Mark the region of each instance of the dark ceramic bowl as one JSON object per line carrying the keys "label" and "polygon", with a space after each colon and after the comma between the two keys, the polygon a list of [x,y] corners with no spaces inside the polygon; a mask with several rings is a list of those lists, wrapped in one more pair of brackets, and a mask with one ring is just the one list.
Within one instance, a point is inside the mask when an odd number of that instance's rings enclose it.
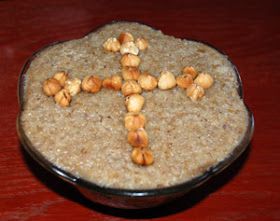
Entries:
{"label": "dark ceramic bowl", "polygon": [[[236,146],[229,156],[224,160],[213,166],[202,174],[193,179],[183,183],[169,187],[145,190],[137,189],[133,190],[129,189],[120,189],[103,187],[76,176],[58,167],[48,160],[39,152],[36,149],[32,144],[26,135],[22,127],[20,119],[21,117],[21,112],[24,106],[24,98],[26,74],[30,64],[35,57],[37,53],[46,48],[63,42],[57,42],[47,46],[33,54],[25,64],[19,78],[18,87],[18,95],[20,107],[20,112],[17,119],[17,129],[19,137],[26,151],[41,165],[46,169],[58,177],[72,184],[84,195],[93,201],[101,204],[118,208],[135,209],[147,208],[156,206],[172,200],[179,197],[196,188],[228,167],[245,151],[252,137],[254,129],[254,120],[252,112],[247,108],[249,121],[247,130],[238,146]],[[238,91],[240,97],[243,98],[242,84],[239,73],[234,64],[232,64],[236,74],[239,86]],[[209,47],[215,48],[206,43]]]}

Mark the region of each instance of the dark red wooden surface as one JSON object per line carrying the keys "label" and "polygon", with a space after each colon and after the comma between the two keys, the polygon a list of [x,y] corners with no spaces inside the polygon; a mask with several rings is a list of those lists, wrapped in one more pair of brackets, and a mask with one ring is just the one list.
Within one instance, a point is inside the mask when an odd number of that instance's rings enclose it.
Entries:
{"label": "dark red wooden surface", "polygon": [[[279,140],[280,132],[280,98],[280,1],[197,1],[134,1],[120,0],[112,2],[108,0],[93,1],[77,0],[8,1],[0,1],[0,194],[0,220],[102,220],[116,221],[128,219],[201,220],[280,220],[280,144]],[[225,51],[239,68],[244,85],[245,99],[255,116],[256,124],[255,133],[249,149],[233,166],[210,182],[177,201],[159,208],[139,211],[126,211],[109,208],[94,204],[85,199],[72,187],[47,173],[24,152],[17,137],[15,122],[18,111],[17,94],[17,79],[22,67],[28,56],[41,47],[54,41],[78,38],[96,27],[113,20],[141,21],[161,30],[166,33],[178,37],[192,38],[207,41]]]}

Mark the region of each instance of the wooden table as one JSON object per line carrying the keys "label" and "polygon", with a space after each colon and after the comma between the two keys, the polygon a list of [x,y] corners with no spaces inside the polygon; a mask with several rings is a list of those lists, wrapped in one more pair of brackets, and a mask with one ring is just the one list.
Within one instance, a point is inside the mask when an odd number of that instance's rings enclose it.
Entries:
{"label": "wooden table", "polygon": [[[280,220],[280,144],[279,140],[280,132],[280,100],[278,94],[280,91],[280,1],[197,1],[131,1],[121,0],[114,2],[106,0],[100,1],[81,0],[77,1],[72,0],[10,1],[0,1],[0,171],[0,221],[15,220],[111,220],[139,219],[148,220],[153,218],[167,220]],[[17,94],[17,79],[23,65],[32,52],[47,44],[59,40],[78,38],[100,25],[117,19],[144,22],[171,35],[202,40],[210,43],[225,51],[239,68],[244,85],[245,101],[254,113],[256,122],[255,133],[249,149],[234,165],[210,182],[179,200],[156,209],[133,211],[127,211],[109,208],[94,204],[85,199],[70,185],[59,180],[45,171],[26,154],[18,140],[15,123],[18,111]]]}

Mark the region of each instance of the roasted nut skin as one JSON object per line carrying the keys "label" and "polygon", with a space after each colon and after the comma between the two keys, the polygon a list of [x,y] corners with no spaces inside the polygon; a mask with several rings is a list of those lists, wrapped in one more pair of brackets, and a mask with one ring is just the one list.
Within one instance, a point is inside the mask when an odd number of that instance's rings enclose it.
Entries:
{"label": "roasted nut skin", "polygon": [[81,91],[81,80],[77,78],[73,78],[75,79],[70,79],[66,80],[65,85],[65,87],[64,88],[69,91],[69,92],[71,96],[75,96],[77,94]]}
{"label": "roasted nut skin", "polygon": [[71,101],[71,97],[69,91],[65,89],[60,90],[58,93],[55,94],[54,98],[55,102],[61,106],[61,107],[65,107],[69,106]]}
{"label": "roasted nut skin", "polygon": [[139,51],[138,47],[136,46],[134,42],[128,42],[124,43],[121,45],[120,52],[122,55],[127,54],[129,54],[138,55]]}
{"label": "roasted nut skin", "polygon": [[145,130],[146,129],[140,128],[138,129],[133,131],[129,131],[127,137],[128,143],[133,147],[144,148],[148,147],[148,142],[149,144],[148,137],[148,136]]}
{"label": "roasted nut skin", "polygon": [[191,75],[193,79],[197,76],[197,71],[191,66],[187,66],[183,68],[182,73],[185,74],[190,74]]}
{"label": "roasted nut skin", "polygon": [[134,40],[134,38],[132,34],[128,32],[123,32],[119,35],[118,39],[121,45],[122,44],[123,44],[127,42],[133,42]]}
{"label": "roasted nut skin", "polygon": [[135,94],[131,95],[125,98],[125,104],[128,111],[129,112],[139,113],[143,107],[144,105],[145,100],[144,97],[138,94]]}
{"label": "roasted nut skin", "polygon": [[127,54],[123,55],[120,61],[120,62],[123,67],[138,67],[140,65],[140,61],[141,61],[139,57],[135,55],[131,54]]}
{"label": "roasted nut skin", "polygon": [[63,71],[59,72],[58,72],[54,74],[53,78],[59,81],[60,84],[63,88],[65,85],[65,83],[68,78],[68,73],[67,73]]}
{"label": "roasted nut skin", "polygon": [[174,75],[170,72],[165,70],[166,71],[162,71],[159,78],[158,83],[158,87],[163,90],[167,90],[172,88],[176,86],[176,80]]}
{"label": "roasted nut skin", "polygon": [[123,67],[122,70],[122,76],[124,80],[138,80],[139,77],[141,73],[139,69],[136,67]]}
{"label": "roasted nut skin", "polygon": [[139,84],[134,80],[127,80],[129,81],[125,81],[121,88],[123,95],[126,96],[133,94],[139,94],[143,91],[142,90]]}
{"label": "roasted nut skin", "polygon": [[131,154],[131,158],[134,163],[138,165],[146,166],[150,165],[154,163],[154,159],[153,154],[151,151],[146,148],[134,148]]}
{"label": "roasted nut skin", "polygon": [[188,88],[193,82],[193,79],[191,75],[189,74],[184,74],[177,76],[176,81],[178,86],[184,89]]}
{"label": "roasted nut skin", "polygon": [[102,81],[98,76],[90,75],[92,76],[87,76],[83,79],[82,83],[82,87],[83,91],[90,93],[96,93],[101,90],[102,85]]}
{"label": "roasted nut skin", "polygon": [[104,88],[116,90],[116,91],[121,89],[122,85],[122,80],[121,76],[120,76],[116,74],[117,75],[113,75],[110,77],[106,78],[103,80],[102,85]]}
{"label": "roasted nut skin", "polygon": [[62,87],[61,86],[58,80],[57,80],[53,78],[50,78],[46,80],[43,83],[43,92],[48,96],[53,96],[60,91]]}
{"label": "roasted nut skin", "polygon": [[197,101],[198,99],[203,97],[205,93],[203,88],[200,86],[194,83],[189,87],[187,88],[186,93],[188,97],[191,97],[189,98],[193,101]]}
{"label": "roasted nut skin", "polygon": [[214,80],[213,80],[212,76],[206,73],[200,73],[194,81],[194,83],[195,83],[205,89],[206,89],[210,88],[213,84]]}
{"label": "roasted nut skin", "polygon": [[119,41],[117,40],[119,39],[114,38],[110,38],[108,39],[104,42],[103,47],[106,51],[116,52],[120,50],[121,45]]}
{"label": "roasted nut skin", "polygon": [[148,43],[146,39],[142,38],[137,38],[135,43],[136,45],[139,49],[140,50],[144,50],[148,48]]}
{"label": "roasted nut skin", "polygon": [[136,130],[140,128],[144,128],[145,127],[146,119],[144,115],[140,113],[134,113],[130,112],[128,113],[127,113],[124,120],[125,122],[125,126],[127,130],[131,131]]}
{"label": "roasted nut skin", "polygon": [[142,89],[147,90],[145,91],[150,91],[156,88],[158,83],[157,80],[157,78],[146,72],[142,74],[141,74],[138,79],[138,82]]}

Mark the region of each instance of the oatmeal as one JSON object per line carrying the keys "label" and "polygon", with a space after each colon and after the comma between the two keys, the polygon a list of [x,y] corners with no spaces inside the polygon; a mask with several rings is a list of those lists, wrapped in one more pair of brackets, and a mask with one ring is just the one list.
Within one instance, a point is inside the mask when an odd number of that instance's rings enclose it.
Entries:
{"label": "oatmeal", "polygon": [[[27,81],[24,100],[24,109],[20,119],[26,134],[32,143],[47,159],[63,169],[78,176],[103,186],[133,189],[141,189],[170,186],[192,179],[227,157],[244,136],[248,123],[248,113],[237,91],[238,85],[234,69],[227,57],[212,48],[197,42],[178,39],[164,34],[147,26],[136,23],[121,22],[107,25],[81,39],[70,41],[52,46],[40,52],[32,62],[27,72]],[[127,130],[124,120],[137,121],[140,125],[144,120],[137,115],[127,117],[127,108],[137,108],[125,99],[119,84],[112,86],[112,76],[127,76],[128,81],[136,81],[141,75],[134,69],[125,68],[120,65],[132,64],[143,72],[162,80],[157,87],[148,85],[147,90],[143,90],[141,95],[145,101],[139,108],[145,117],[145,131],[148,135],[149,150],[133,149],[133,161],[143,165],[151,162],[151,150],[154,158],[153,164],[147,167],[139,166],[131,161],[132,148],[128,141],[128,137],[136,135]],[[82,84],[82,89],[92,93],[82,92],[75,94],[81,88],[74,88],[74,82],[70,86],[75,93],[70,102],[64,94],[57,96],[56,101],[45,95],[42,89],[43,82],[51,77],[56,73],[66,73],[73,79],[86,79]],[[71,84],[63,79],[64,75],[60,74],[55,81],[48,82],[45,87],[47,92],[51,95],[63,85]],[[192,76],[200,74],[197,82],[207,87],[202,97],[198,84],[187,92],[185,88],[193,78],[182,77],[182,70]],[[114,53],[122,48],[118,41],[127,44],[121,51],[137,53],[138,60],[133,56],[124,56],[120,53]],[[99,79],[108,79],[106,87],[118,90],[110,90],[101,86]],[[138,39],[135,44],[142,46],[138,52],[131,43],[131,38]],[[183,87],[174,87],[176,83],[180,82]],[[59,103],[65,104],[66,108],[59,106]],[[127,93],[129,87],[122,89]],[[116,38],[123,32],[121,39]],[[144,133],[140,129],[139,134]]]}

